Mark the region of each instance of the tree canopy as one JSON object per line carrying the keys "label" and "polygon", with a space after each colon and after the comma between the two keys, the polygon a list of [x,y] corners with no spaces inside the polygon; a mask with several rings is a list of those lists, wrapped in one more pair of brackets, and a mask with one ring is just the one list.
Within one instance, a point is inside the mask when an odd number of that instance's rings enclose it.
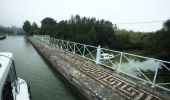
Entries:
{"label": "tree canopy", "polygon": [[150,43],[148,49],[149,47],[149,51],[153,51],[151,53],[155,55],[155,57],[166,60],[170,60],[170,51],[169,53],[170,49],[170,20],[166,20],[168,21],[164,22],[163,28],[155,33],[151,36],[149,38],[150,41],[148,42]]}
{"label": "tree canopy", "polygon": [[25,31],[27,35],[39,34],[39,31],[38,26],[34,21],[32,24],[28,21],[25,21],[23,27],[24,32]]}
{"label": "tree canopy", "polygon": [[103,20],[97,20],[94,18],[81,17],[78,15],[74,15],[76,16],[70,16],[72,17],[68,20],[64,20],[57,23],[57,30],[55,36],[56,37],[65,39],[77,42],[89,44],[93,45],[97,45],[110,46],[111,43],[109,43],[115,39],[113,25],[111,22]]}
{"label": "tree canopy", "polygon": [[27,34],[30,34],[31,29],[31,25],[29,21],[28,20],[24,22],[23,29]]}
{"label": "tree canopy", "polygon": [[12,30],[11,29],[6,27],[0,26],[0,35],[4,35],[6,33],[12,33]]}
{"label": "tree canopy", "polygon": [[55,20],[53,18],[48,17],[44,18],[41,22],[41,34],[48,34],[52,36],[56,33],[56,24],[57,24]]}
{"label": "tree canopy", "polygon": [[48,17],[44,18],[41,22],[41,26],[39,29],[38,26],[35,22],[31,25],[30,21],[25,21],[23,27],[23,28],[27,33],[28,34],[40,34],[45,35],[43,34],[50,35],[50,38],[51,37],[68,40],[81,43],[93,45],[97,46],[100,45],[103,47],[121,51],[124,50],[143,50],[148,52],[146,53],[153,55],[157,58],[160,58],[166,60],[170,60],[170,55],[169,50],[170,52],[170,45],[169,47],[170,41],[170,20],[165,21],[162,29],[155,32],[146,33],[142,32],[136,32],[119,29],[116,25],[109,21],[103,19],[99,20],[93,17],[91,18],[85,17],[81,17],[78,15],[76,15],[71,17],[69,20],[62,20],[58,22],[52,18]]}

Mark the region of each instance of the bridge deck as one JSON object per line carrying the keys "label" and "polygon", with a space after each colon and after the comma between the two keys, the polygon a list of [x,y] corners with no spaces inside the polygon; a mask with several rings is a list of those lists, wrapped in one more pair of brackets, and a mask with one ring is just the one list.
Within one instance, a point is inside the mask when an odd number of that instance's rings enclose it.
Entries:
{"label": "bridge deck", "polygon": [[[71,81],[77,81],[79,86],[75,85],[75,86],[80,88],[78,89],[83,91],[80,92],[84,93],[86,92],[82,92],[86,89],[86,91],[90,91],[91,92],[87,95],[93,95],[94,98],[91,98],[92,99],[115,100],[124,100],[128,99],[135,100],[158,100],[167,99],[170,97],[169,96],[159,92],[152,89],[148,86],[144,86],[135,80],[109,69],[102,66],[97,65],[92,62],[75,55],[66,52],[60,49],[58,49],[46,43],[42,42],[32,39],[30,39],[36,48],[49,59],[56,68],[61,71],[62,69],[62,73],[69,81],[68,75],[71,76]],[[90,96],[86,98],[90,99],[90,97]],[[63,73],[67,73],[67,75],[65,74]],[[71,83],[74,84],[76,83]]]}

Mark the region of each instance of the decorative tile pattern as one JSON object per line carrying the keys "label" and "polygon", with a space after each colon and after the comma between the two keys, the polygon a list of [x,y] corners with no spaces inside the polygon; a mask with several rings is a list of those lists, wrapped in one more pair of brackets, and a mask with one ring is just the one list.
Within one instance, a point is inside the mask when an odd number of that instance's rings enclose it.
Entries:
{"label": "decorative tile pattern", "polygon": [[[76,62],[74,66],[79,70],[88,75],[94,79],[98,81],[115,92],[120,95],[127,99],[136,100],[161,100],[163,99],[146,91],[138,88],[136,87],[132,84],[118,77],[108,73],[100,68],[100,67],[95,66],[82,60],[71,57],[66,54],[65,56],[62,55],[62,57],[68,56],[66,57],[67,61],[69,61],[71,63]],[[82,66],[79,66],[80,65]]]}

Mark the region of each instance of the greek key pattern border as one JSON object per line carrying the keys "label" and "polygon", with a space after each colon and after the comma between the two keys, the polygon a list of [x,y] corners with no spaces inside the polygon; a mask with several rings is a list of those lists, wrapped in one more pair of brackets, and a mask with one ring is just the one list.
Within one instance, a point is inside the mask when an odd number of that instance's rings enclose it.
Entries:
{"label": "greek key pattern border", "polygon": [[62,57],[66,57],[67,61],[68,61],[75,64],[76,68],[82,72],[83,72],[94,79],[98,81],[112,90],[118,94],[122,96],[127,99],[134,100],[161,100],[163,99],[159,97],[142,89],[140,89],[136,87],[130,83],[118,77],[108,73],[100,68],[95,66],[91,66],[93,65],[82,60],[74,58],[75,57],[71,57],[67,54],[63,54],[65,55],[62,55]]}

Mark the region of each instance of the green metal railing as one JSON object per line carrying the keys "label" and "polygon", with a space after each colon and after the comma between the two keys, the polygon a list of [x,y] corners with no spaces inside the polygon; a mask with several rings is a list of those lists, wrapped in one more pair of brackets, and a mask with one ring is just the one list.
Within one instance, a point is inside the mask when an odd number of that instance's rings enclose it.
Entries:
{"label": "green metal railing", "polygon": [[[152,58],[136,55],[118,51],[101,48],[100,45],[98,47],[89,45],[72,42],[59,39],[51,38],[47,35],[43,36],[34,36],[35,38],[48,43],[56,47],[61,49],[79,56],[94,62],[97,64],[103,65],[107,67],[117,71],[118,73],[122,73],[129,76],[134,78],[140,80],[140,82],[148,83],[152,88],[157,87],[158,87],[165,90],[170,91],[170,62]],[[107,57],[107,59],[103,59],[102,56],[102,55],[112,56],[111,57]]]}

